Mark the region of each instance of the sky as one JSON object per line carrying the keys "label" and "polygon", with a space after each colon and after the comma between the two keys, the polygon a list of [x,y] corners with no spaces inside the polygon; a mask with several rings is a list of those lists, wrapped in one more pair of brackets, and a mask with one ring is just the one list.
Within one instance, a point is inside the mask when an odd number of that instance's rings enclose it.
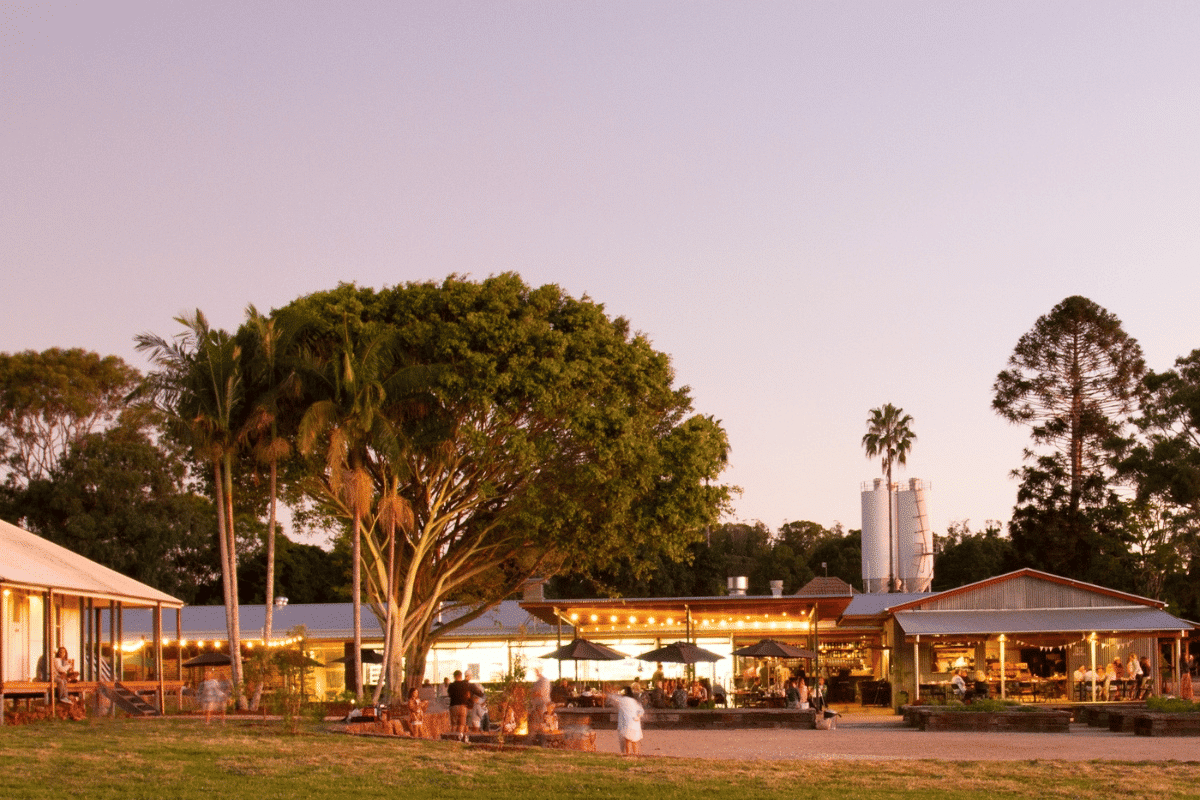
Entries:
{"label": "sky", "polygon": [[75,346],[119,355],[144,370],[134,335],[177,333],[176,315],[200,307],[215,325],[235,329],[249,303],[264,311],[344,281],[372,287],[516,271],[531,285],[553,284],[602,304],[671,356],[679,384],[690,386],[696,411],[720,419],[733,446],[726,481],[741,488],[731,520],[861,525],[860,487],[881,473],[860,447],[870,409],[892,402],[912,416],[916,440],[897,480],[924,479],[932,527],[1009,519],[1027,433],[991,411],[992,384],[1022,334],[1067,295],[1084,295],[1118,316],[1156,371],[1200,346],[1200,4],[1192,2],[536,2],[170,2],[144,2],[0,2],[0,352]]}

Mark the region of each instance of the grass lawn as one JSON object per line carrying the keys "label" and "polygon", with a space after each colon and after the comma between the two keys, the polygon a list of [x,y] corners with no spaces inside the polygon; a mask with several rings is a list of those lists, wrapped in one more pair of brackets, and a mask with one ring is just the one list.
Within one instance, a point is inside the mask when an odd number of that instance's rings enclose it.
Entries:
{"label": "grass lawn", "polygon": [[1104,797],[1165,799],[1200,796],[1200,765],[1179,763],[854,761],[747,762],[656,758],[624,759],[611,755],[541,750],[493,752],[447,743],[329,734],[327,726],[305,724],[298,735],[285,734],[279,722],[236,720],[208,726],[194,719],[169,718],[153,720],[92,720],[76,723],[53,722],[0,729],[0,799],[17,800],[44,798],[254,798],[447,798],[516,800],[522,798],[636,797],[642,800],[681,798],[767,798],[850,797],[860,800],[880,798],[1051,798]]}

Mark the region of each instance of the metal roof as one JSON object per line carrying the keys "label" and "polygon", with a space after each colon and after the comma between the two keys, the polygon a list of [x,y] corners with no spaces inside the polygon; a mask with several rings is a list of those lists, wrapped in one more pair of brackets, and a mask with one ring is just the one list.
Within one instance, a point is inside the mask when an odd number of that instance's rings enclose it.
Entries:
{"label": "metal roof", "polygon": [[[353,603],[331,603],[327,604],[290,604],[275,608],[272,624],[273,637],[284,637],[290,629],[303,625],[310,640],[326,640],[349,641],[353,639]],[[486,638],[553,637],[558,628],[543,623],[522,610],[517,601],[505,601],[478,618],[447,634],[450,639]],[[227,636],[224,606],[187,606],[182,609],[181,620],[183,638],[191,640],[225,640]],[[265,606],[261,604],[239,605],[239,620],[242,637],[252,639],[261,636],[265,620]],[[123,620],[123,631],[125,639],[152,635],[151,614],[134,610],[126,613]],[[361,619],[363,638],[369,640],[383,640],[382,626],[369,606],[364,605]],[[163,620],[164,635],[174,636],[175,619],[168,617]],[[454,619],[462,613],[458,608],[446,611],[445,620]],[[575,634],[569,626],[563,625],[564,636]]]}
{"label": "metal roof", "polygon": [[1016,633],[1075,633],[1088,632],[1145,633],[1191,631],[1193,626],[1159,609],[1148,607],[1123,606],[1062,609],[907,611],[896,612],[895,617],[906,635],[950,635]]}
{"label": "metal roof", "polygon": [[933,597],[932,593],[870,593],[854,595],[846,609],[843,613],[843,617],[871,617],[883,615],[889,608],[925,598]]}
{"label": "metal roof", "polygon": [[181,607],[183,601],[90,560],[70,550],[7,522],[0,521],[0,583],[37,591],[51,590],[56,593],[118,601],[126,605]]}

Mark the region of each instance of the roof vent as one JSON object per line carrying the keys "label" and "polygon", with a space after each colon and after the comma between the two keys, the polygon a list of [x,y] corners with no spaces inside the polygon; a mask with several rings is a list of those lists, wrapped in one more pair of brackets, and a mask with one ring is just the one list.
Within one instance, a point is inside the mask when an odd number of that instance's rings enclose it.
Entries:
{"label": "roof vent", "polygon": [[523,594],[523,601],[528,602],[539,602],[545,600],[543,588],[546,578],[529,578],[524,583],[522,588]]}
{"label": "roof vent", "polygon": [[783,580],[774,580],[770,581],[771,596],[778,598],[782,597],[783,593]]}
{"label": "roof vent", "polygon": [[744,576],[727,577],[727,594],[730,596],[746,596],[748,587],[748,578]]}

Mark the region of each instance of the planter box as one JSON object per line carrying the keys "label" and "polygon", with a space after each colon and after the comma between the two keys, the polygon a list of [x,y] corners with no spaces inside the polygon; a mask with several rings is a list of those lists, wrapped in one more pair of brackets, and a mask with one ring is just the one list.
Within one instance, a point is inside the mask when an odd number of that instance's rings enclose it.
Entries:
{"label": "planter box", "polygon": [[[813,709],[690,709],[647,709],[642,720],[643,729],[814,729],[816,713]],[[563,729],[579,728],[586,729],[615,730],[617,711],[612,708],[563,708],[555,710]]]}
{"label": "planter box", "polygon": [[1128,715],[1132,718],[1133,731],[1136,735],[1145,736],[1200,736],[1200,713],[1178,713],[1139,712]]}
{"label": "planter box", "polygon": [[988,712],[952,711],[926,707],[922,707],[913,712],[918,728],[924,731],[936,731],[940,730],[993,732],[1000,731],[1028,732],[1068,733],[1071,719],[1070,712],[1054,711],[1010,711]]}

